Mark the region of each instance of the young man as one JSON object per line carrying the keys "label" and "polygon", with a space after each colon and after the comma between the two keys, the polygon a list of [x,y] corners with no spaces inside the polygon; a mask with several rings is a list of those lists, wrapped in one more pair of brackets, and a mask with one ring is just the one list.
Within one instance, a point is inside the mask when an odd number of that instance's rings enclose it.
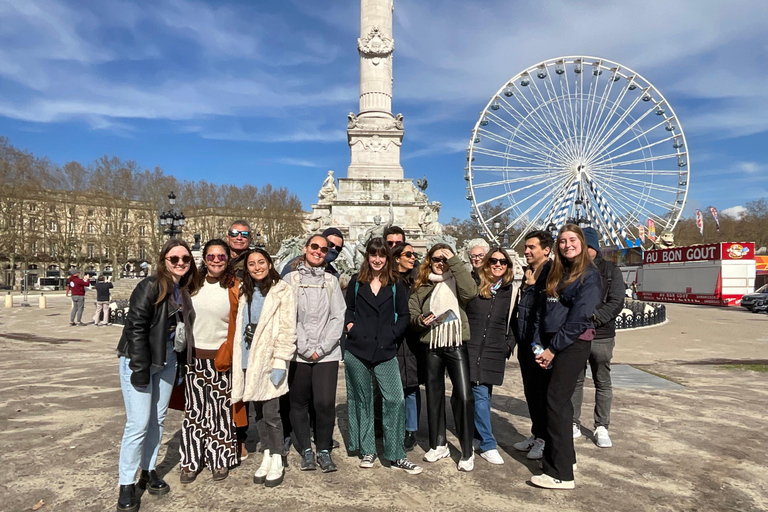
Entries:
{"label": "young man", "polygon": [[[624,283],[621,271],[614,263],[603,259],[599,251],[599,235],[594,228],[588,227],[583,230],[587,244],[589,256],[600,271],[602,283],[602,299],[593,316],[595,335],[591,345],[591,352],[588,360],[592,373],[595,390],[594,424],[595,428],[594,436],[598,447],[607,448],[613,446],[608,432],[612,395],[612,384],[610,374],[610,364],[615,343],[615,319],[623,309],[625,294]],[[581,437],[580,415],[583,398],[583,387],[586,369],[582,369],[572,399],[574,409],[573,438]]]}
{"label": "young man", "polygon": [[526,399],[532,424],[530,437],[513,445],[515,449],[528,452],[527,459],[539,459],[543,457],[546,435],[546,418],[547,396],[541,391],[547,387],[542,385],[549,377],[548,371],[536,363],[531,344],[538,341],[536,324],[539,313],[545,305],[546,297],[545,290],[547,278],[551,264],[549,257],[554,244],[551,234],[540,229],[527,234],[524,243],[524,255],[528,265],[525,269],[523,281],[513,313],[512,325],[518,349],[517,356],[520,367]]}
{"label": "young man", "polygon": [[390,248],[394,247],[395,243],[405,243],[406,238],[403,229],[398,226],[393,225],[387,228],[384,232],[384,238]]}

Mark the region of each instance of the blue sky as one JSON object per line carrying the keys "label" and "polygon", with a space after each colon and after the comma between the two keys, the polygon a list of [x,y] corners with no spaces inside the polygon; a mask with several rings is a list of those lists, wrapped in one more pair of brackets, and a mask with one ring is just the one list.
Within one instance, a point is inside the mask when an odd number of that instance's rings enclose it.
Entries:
{"label": "blue sky", "polygon": [[[134,160],[147,169],[157,166],[181,179],[287,186],[297,194],[308,209],[329,169],[344,177],[350,160],[345,131],[348,111],[358,112],[358,68],[359,2],[355,0],[289,1],[233,0],[225,1],[159,0],[139,2],[107,0],[0,0],[0,132],[15,145],[60,164],[73,160],[86,164],[105,154]],[[463,167],[470,131],[488,100],[509,78],[537,62],[563,55],[598,55],[634,69],[655,85],[675,109],[688,139],[692,175],[685,215],[711,204],[726,213],[768,194],[768,1],[650,0],[643,2],[551,0],[522,2],[507,0],[462,1],[395,0],[394,113],[404,113],[403,166],[408,177],[429,179],[428,197],[442,203],[441,221],[468,216]]]}

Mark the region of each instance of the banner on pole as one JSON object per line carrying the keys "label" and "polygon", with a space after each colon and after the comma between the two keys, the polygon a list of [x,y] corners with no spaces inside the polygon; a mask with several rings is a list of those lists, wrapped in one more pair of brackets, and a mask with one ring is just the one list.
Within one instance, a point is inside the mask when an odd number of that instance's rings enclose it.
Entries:
{"label": "banner on pole", "polygon": [[648,239],[655,243],[657,239],[655,222],[651,219],[648,219],[647,223],[648,229],[647,235]]}
{"label": "banner on pole", "polygon": [[712,214],[716,224],[716,229],[718,233],[720,229],[718,214],[717,210],[714,206],[710,206],[709,208]]}
{"label": "banner on pole", "polygon": [[704,236],[704,229],[703,216],[701,211],[697,209],[696,212],[696,224],[699,230],[702,237]]}

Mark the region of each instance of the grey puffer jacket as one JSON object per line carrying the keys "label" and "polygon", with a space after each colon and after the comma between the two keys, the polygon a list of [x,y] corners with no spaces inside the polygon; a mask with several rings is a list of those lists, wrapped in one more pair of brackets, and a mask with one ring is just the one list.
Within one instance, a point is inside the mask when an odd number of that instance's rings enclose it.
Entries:
{"label": "grey puffer jacket", "polygon": [[[309,267],[301,262],[297,268],[286,275],[283,279],[293,288],[296,298],[297,320],[296,332],[297,336],[297,350],[294,360],[306,363],[336,361],[341,360],[341,350],[339,341],[342,333],[346,306],[344,298],[337,278],[329,273],[322,267]],[[315,351],[320,357],[313,362],[310,358]]]}

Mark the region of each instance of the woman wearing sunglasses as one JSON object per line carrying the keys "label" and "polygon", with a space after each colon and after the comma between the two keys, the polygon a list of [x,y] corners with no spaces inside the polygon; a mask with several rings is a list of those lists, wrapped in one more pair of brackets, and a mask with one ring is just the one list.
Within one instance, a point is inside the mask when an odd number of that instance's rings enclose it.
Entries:
{"label": "woman wearing sunglasses", "polygon": [[398,279],[387,245],[383,238],[374,238],[366,246],[366,256],[359,273],[352,276],[346,294],[347,311],[345,320],[348,333],[345,356],[345,366],[349,427],[349,451],[361,453],[362,459],[360,468],[372,468],[377,455],[374,431],[374,413],[373,378],[377,383],[382,399],[382,423],[384,442],[384,458],[389,459],[392,468],[401,469],[410,474],[419,474],[423,470],[407,459],[403,443],[404,439],[405,415],[403,394],[396,355],[398,339],[402,337],[409,322],[408,301],[406,291]]}
{"label": "woman wearing sunglasses", "polygon": [[275,487],[282,483],[284,475],[282,455],[283,451],[283,428],[279,411],[280,397],[288,393],[287,373],[288,363],[295,353],[296,327],[295,297],[290,286],[282,280],[273,265],[271,257],[265,250],[258,248],[244,254],[245,271],[239,300],[234,340],[227,339],[227,350],[220,350],[216,360],[216,368],[221,371],[229,370],[232,364],[232,402],[251,402],[256,415],[256,425],[264,451],[262,462],[254,476],[254,483]]}
{"label": "woman wearing sunglasses", "polygon": [[[341,358],[340,340],[346,307],[338,279],[325,271],[325,258],[329,250],[327,239],[320,235],[313,235],[306,241],[302,255],[284,279],[292,288],[296,298],[296,342],[297,352],[289,366],[288,383],[289,387],[290,412],[289,416],[293,431],[293,443],[301,455],[301,471],[315,470],[318,464],[324,473],[338,470],[331,457],[332,437],[335,421],[335,400],[339,362]],[[311,449],[309,409],[310,399],[316,412],[314,437],[317,450],[317,459]]]}
{"label": "woman wearing sunglasses", "polygon": [[151,494],[165,494],[171,489],[156,473],[155,468],[169,402],[177,371],[177,351],[183,351],[181,335],[177,337],[176,332],[191,332],[194,319],[194,312],[190,295],[195,286],[197,271],[188,245],[180,239],[172,239],[165,243],[160,252],[155,274],[141,281],[131,294],[129,310],[118,346],[120,381],[127,417],[120,450],[119,469],[119,481],[120,489],[117,510],[134,512],[140,509],[135,488],[136,470],[142,468],[139,484]]}
{"label": "woman wearing sunglasses", "polygon": [[571,401],[579,375],[583,372],[591,351],[591,342],[595,333],[592,317],[601,300],[602,288],[600,273],[589,257],[583,232],[576,224],[566,224],[559,231],[556,243],[555,257],[546,281],[546,309],[538,327],[543,350],[534,358],[541,368],[548,369],[548,378],[542,383],[547,400],[546,413],[546,435],[543,462],[543,474],[531,477],[530,483],[540,487],[556,489],[571,489],[575,487],[573,469],[576,460],[572,433],[573,405]]}
{"label": "woman wearing sunglasses", "polygon": [[[500,247],[488,251],[481,266],[476,269],[480,282],[478,296],[469,303],[466,309],[470,327],[471,339],[466,343],[470,362],[469,368],[475,405],[474,420],[474,437],[479,446],[480,456],[492,464],[503,464],[504,461],[498,451],[491,425],[491,403],[493,387],[503,383],[506,362],[514,346],[514,337],[509,331],[509,325],[515,300],[520,283],[514,281],[514,265],[507,252]],[[507,344],[510,337],[513,341],[512,348]]]}
{"label": "woman wearing sunglasses", "polygon": [[466,305],[478,295],[477,286],[463,262],[456,256],[447,244],[439,243],[430,248],[426,259],[420,268],[409,303],[412,327],[421,334],[421,341],[429,346],[426,356],[427,375],[426,388],[430,450],[424,456],[424,461],[433,462],[451,455],[446,441],[445,416],[445,376],[446,370],[453,385],[451,403],[461,449],[461,458],[458,464],[459,471],[471,471],[474,466],[474,459],[472,441],[474,430],[474,402],[470,381],[467,350],[465,344],[470,338],[470,329],[465,310]]}
{"label": "woman wearing sunglasses", "polygon": [[[406,451],[412,450],[416,444],[416,433],[419,427],[419,420],[421,408],[421,395],[419,386],[425,382],[426,371],[424,358],[425,354],[424,347],[419,340],[420,336],[410,328],[406,329],[405,336],[398,341],[397,357],[399,365],[405,403],[405,437],[404,444]],[[409,298],[415,279],[413,275],[416,255],[411,245],[398,242],[391,249],[393,259],[396,263],[400,280]]]}
{"label": "woman wearing sunglasses", "polygon": [[[190,484],[205,465],[212,470],[213,480],[218,481],[227,478],[230,468],[238,463],[237,445],[233,425],[233,411],[231,397],[231,371],[217,371],[214,361],[219,351],[229,338],[234,336],[238,300],[239,284],[229,263],[229,247],[222,239],[212,239],[204,245],[202,253],[203,262],[198,279],[198,288],[192,299],[196,314],[196,318],[193,331],[194,343],[188,350],[187,370],[185,376],[185,416],[182,424],[180,450],[181,484]],[[237,421],[238,426],[243,423],[244,418]]]}

